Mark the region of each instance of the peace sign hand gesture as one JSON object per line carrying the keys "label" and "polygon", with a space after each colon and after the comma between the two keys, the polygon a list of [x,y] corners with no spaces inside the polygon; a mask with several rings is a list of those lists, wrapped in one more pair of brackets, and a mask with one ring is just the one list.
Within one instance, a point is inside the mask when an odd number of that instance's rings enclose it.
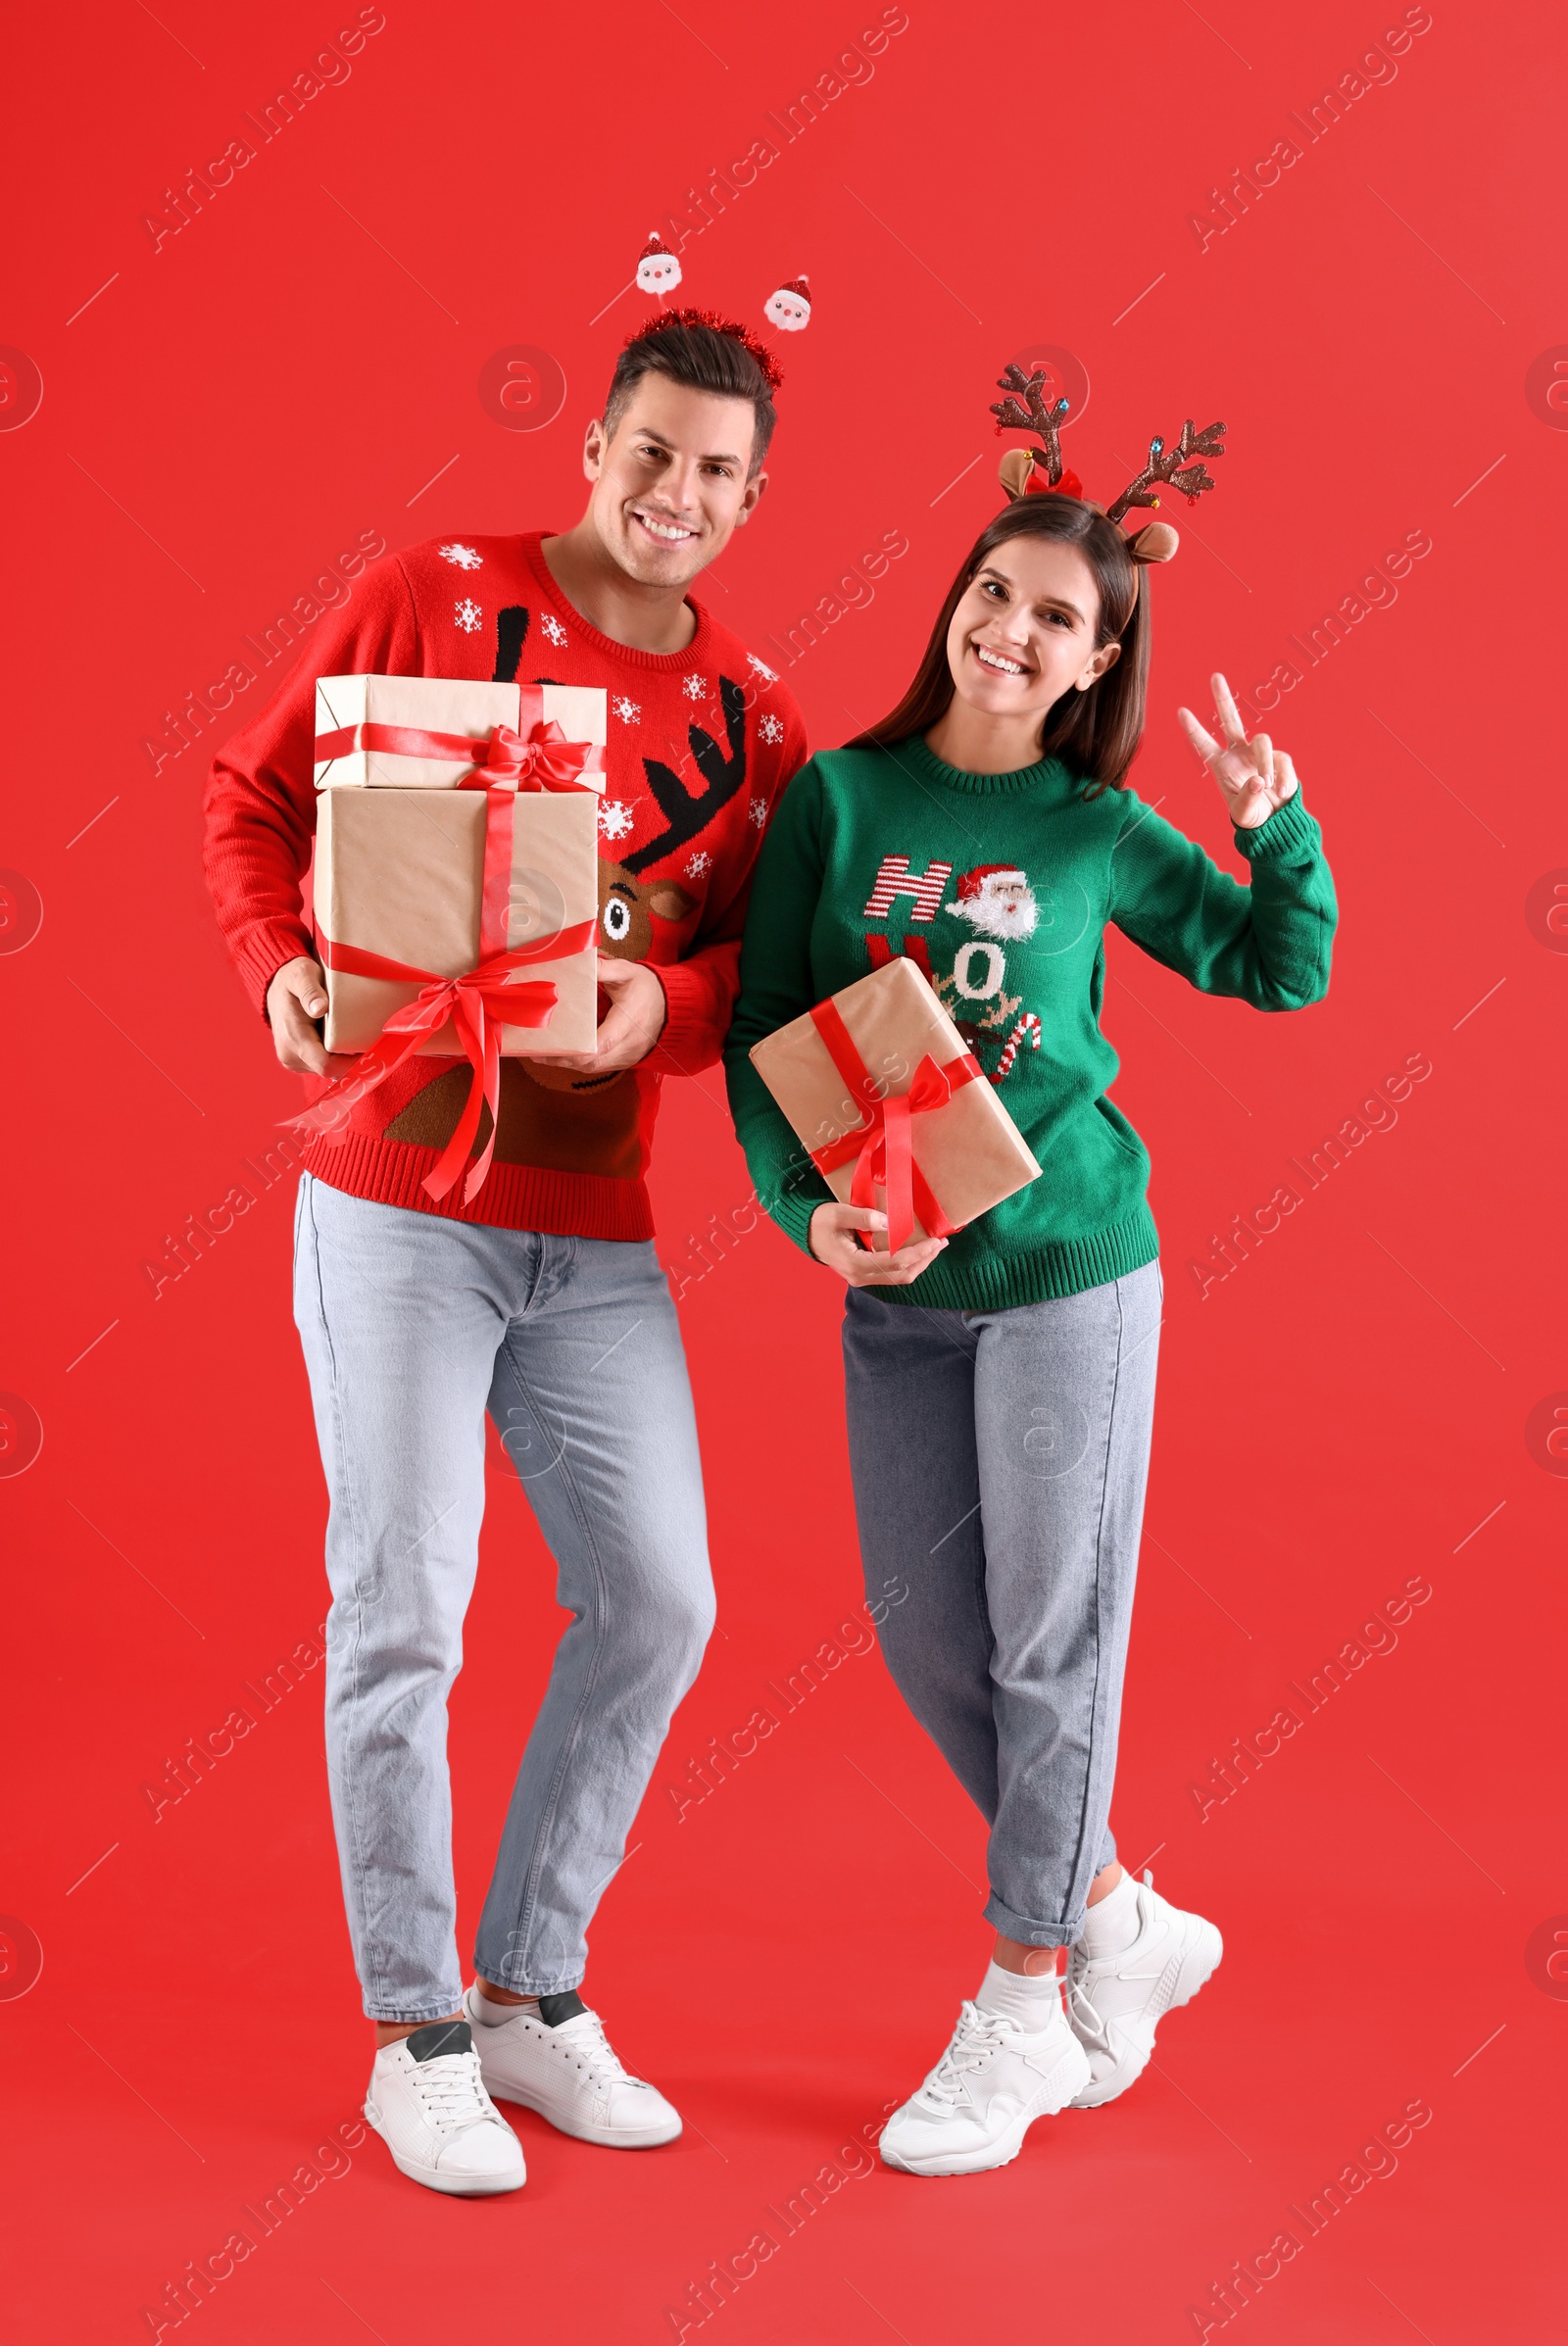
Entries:
{"label": "peace sign hand gesture", "polygon": [[1295,796],[1298,785],[1289,754],[1274,749],[1269,737],[1261,732],[1249,739],[1225,676],[1217,673],[1210,678],[1218,720],[1226,737],[1223,744],[1217,742],[1185,707],[1178,709],[1178,718],[1191,746],[1211,769],[1225,799],[1232,823],[1238,829],[1258,828],[1274,810]]}

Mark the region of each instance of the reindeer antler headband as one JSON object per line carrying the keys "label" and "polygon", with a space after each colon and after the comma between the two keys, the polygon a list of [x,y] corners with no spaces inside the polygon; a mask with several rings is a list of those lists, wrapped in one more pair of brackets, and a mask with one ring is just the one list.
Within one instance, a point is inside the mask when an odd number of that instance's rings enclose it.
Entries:
{"label": "reindeer antler headband", "polygon": [[[1009,450],[999,466],[999,476],[1011,501],[1032,493],[1066,494],[1088,503],[1077,476],[1063,468],[1058,430],[1070,405],[1064,396],[1049,407],[1043,395],[1044,369],[1026,375],[1016,364],[1008,364],[997,386],[1007,396],[990,406],[999,431],[1020,429],[1037,433],[1041,445]],[[1216,485],[1201,459],[1223,457],[1225,424],[1220,420],[1199,431],[1188,418],[1173,448],[1157,435],[1151,440],[1148,464],[1108,508],[1094,507],[1118,523],[1132,508],[1158,508],[1155,484],[1173,486],[1192,503]],[[1180,545],[1177,531],[1167,522],[1149,523],[1125,539],[1133,561],[1143,564],[1170,561]]]}

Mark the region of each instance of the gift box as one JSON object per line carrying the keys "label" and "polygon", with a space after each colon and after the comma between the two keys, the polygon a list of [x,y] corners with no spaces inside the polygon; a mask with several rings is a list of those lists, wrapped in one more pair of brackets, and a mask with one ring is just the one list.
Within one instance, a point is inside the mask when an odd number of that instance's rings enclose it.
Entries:
{"label": "gift box", "polygon": [[496,758],[492,745],[500,728],[504,752],[529,729],[556,727],[561,743],[596,745],[601,754],[592,770],[602,772],[607,735],[607,695],[603,689],[372,674],[318,678],[316,696],[315,784],[318,789],[363,788],[454,789],[507,779],[506,758]]}
{"label": "gift box", "polygon": [[890,1227],[871,1242],[878,1249],[901,1246],[908,1237],[949,1235],[1039,1177],[1041,1168],[916,964],[899,955],[756,1045],[749,1057],[839,1200],[883,1209]]}
{"label": "gift box", "polygon": [[[597,1034],[598,812],[604,783],[607,697],[604,690],[375,676],[320,680],[318,690],[318,808],[314,909],[328,1001],[322,1040],[332,1054],[359,1054],[358,1064],[296,1121],[301,1130],[341,1140],[355,1105],[413,1054],[466,1056],[475,1074],[460,1123],[424,1186],[438,1199],[466,1172],[464,1198],[470,1201],[488,1171],[494,1145],[501,1055],[543,1057],[595,1051]],[[477,1158],[467,1163],[486,1103],[492,1129]]]}
{"label": "gift box", "polygon": [[[495,985],[500,1054],[542,1057],[594,1051],[597,1026],[597,796],[590,790],[552,792],[331,788],[318,801],[314,912],[329,1000],[322,1039],[330,1053],[366,1052],[379,1040],[390,1016],[416,1000],[433,979],[461,979],[493,953],[537,953],[506,973],[512,985],[554,986],[555,999],[541,1024],[508,1023],[503,1012],[508,984]],[[426,1055],[463,1055],[465,1047],[449,1015],[416,1046]],[[407,978],[366,973],[371,960],[409,969]],[[482,939],[488,862],[493,934]],[[532,1010],[542,1000],[537,991],[523,998]]]}

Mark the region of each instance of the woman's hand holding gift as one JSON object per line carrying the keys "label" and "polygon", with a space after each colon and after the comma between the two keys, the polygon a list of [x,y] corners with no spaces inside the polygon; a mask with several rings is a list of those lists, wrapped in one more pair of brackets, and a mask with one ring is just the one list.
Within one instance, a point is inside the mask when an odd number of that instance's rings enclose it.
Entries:
{"label": "woman's hand holding gift", "polygon": [[1178,718],[1191,745],[1212,771],[1225,799],[1232,823],[1238,829],[1258,828],[1275,809],[1297,794],[1298,784],[1290,755],[1274,748],[1267,734],[1259,733],[1249,739],[1225,676],[1216,673],[1211,679],[1217,716],[1226,739],[1217,743],[1187,708],[1178,709]]}
{"label": "woman's hand holding gift", "polygon": [[813,1211],[808,1230],[808,1242],[812,1255],[855,1287],[909,1284],[923,1272],[948,1244],[945,1238],[912,1239],[896,1251],[873,1251],[861,1246],[855,1233],[887,1231],[887,1216],[879,1210],[827,1201]]}

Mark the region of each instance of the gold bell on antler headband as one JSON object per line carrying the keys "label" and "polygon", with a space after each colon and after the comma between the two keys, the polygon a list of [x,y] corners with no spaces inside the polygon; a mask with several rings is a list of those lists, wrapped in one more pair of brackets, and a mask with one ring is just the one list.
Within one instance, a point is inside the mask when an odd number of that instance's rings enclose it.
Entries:
{"label": "gold bell on antler headband", "polygon": [[[1006,396],[989,409],[997,420],[997,431],[1019,429],[1036,433],[1040,445],[1009,449],[999,465],[999,476],[1011,501],[1029,494],[1058,494],[1076,497],[1117,523],[1134,508],[1158,508],[1155,486],[1167,484],[1186,496],[1190,505],[1216,485],[1201,459],[1223,457],[1225,424],[1220,420],[1199,431],[1188,418],[1175,445],[1168,450],[1162,436],[1151,439],[1148,464],[1106,509],[1086,498],[1077,475],[1064,469],[1058,431],[1070,406],[1065,396],[1049,406],[1043,395],[1044,369],[1028,375],[1010,363],[997,385]],[[1141,563],[1169,562],[1178,550],[1179,533],[1167,522],[1148,523],[1127,537],[1128,552]]]}

